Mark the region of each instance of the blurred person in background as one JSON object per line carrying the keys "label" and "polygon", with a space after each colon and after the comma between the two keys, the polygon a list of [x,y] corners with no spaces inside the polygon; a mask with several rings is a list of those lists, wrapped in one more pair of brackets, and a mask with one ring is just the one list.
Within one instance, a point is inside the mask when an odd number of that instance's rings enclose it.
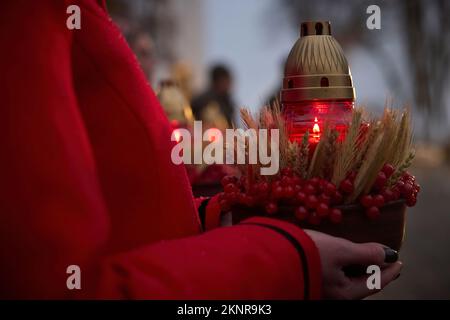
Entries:
{"label": "blurred person in background", "polygon": [[150,83],[152,82],[153,78],[155,61],[154,56],[154,44],[152,39],[149,33],[141,29],[137,29],[129,34],[127,37],[127,40],[131,48],[135,54],[140,64],[143,71]]}
{"label": "blurred person in background", "polygon": [[195,118],[203,121],[211,125],[220,129],[224,129],[232,126],[235,110],[234,102],[232,96],[233,78],[230,70],[224,65],[219,64],[212,67],[210,71],[210,81],[209,88],[204,92],[193,99],[191,104]]}

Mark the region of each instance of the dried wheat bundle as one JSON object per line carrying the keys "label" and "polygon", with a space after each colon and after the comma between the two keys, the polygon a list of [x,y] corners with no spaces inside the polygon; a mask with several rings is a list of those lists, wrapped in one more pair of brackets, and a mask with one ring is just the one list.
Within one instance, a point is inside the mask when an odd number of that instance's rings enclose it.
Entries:
{"label": "dried wheat bundle", "polygon": [[[258,116],[252,115],[248,109],[241,109],[241,117],[244,128],[257,130],[264,129],[279,129],[280,169],[291,168],[300,178],[307,179],[317,177],[331,181],[334,185],[339,186],[350,174],[355,173],[353,191],[346,196],[345,203],[352,203],[360,196],[369,192],[374,184],[378,174],[385,164],[391,164],[397,169],[389,179],[389,186],[394,185],[411,164],[414,156],[412,148],[412,134],[410,110],[406,108],[401,110],[386,107],[381,117],[377,118],[367,113],[364,108],[358,108],[353,111],[351,121],[344,137],[339,137],[338,132],[326,123],[319,142],[315,147],[314,152],[310,154],[309,132],[306,133],[300,143],[290,140],[279,105],[275,103],[272,108],[266,107],[262,109]],[[258,174],[261,163],[251,165],[240,165],[241,172],[245,175],[251,173],[253,179],[259,180]]]}

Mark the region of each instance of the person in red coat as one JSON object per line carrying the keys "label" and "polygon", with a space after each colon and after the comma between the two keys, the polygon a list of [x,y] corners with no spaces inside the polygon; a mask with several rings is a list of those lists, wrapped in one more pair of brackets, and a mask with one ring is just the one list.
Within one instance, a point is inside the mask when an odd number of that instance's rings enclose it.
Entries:
{"label": "person in red coat", "polygon": [[[384,263],[396,261],[396,253],[377,244],[356,244],[311,231],[304,231],[290,223],[268,218],[251,218],[238,225],[203,231],[184,168],[171,162],[170,126],[135,58],[118,29],[108,16],[103,2],[92,0],[69,1],[57,0],[16,0],[3,2],[0,28],[1,99],[0,118],[0,298],[221,299],[283,299],[362,298],[372,293],[366,286],[365,278],[347,278],[342,271],[342,266],[354,264],[377,264],[382,266],[381,282],[383,287],[400,273],[401,263]],[[68,30],[66,8],[74,3],[81,8],[81,29]],[[81,288],[72,290],[67,286],[68,268],[73,264],[81,269]],[[208,225],[214,227],[209,213],[214,212],[212,199],[206,207]]]}

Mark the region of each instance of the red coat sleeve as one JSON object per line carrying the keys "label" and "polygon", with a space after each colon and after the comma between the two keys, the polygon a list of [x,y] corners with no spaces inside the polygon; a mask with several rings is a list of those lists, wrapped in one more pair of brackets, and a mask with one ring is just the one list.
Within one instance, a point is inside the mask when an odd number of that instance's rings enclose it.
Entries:
{"label": "red coat sleeve", "polygon": [[94,276],[98,281],[95,296],[110,298],[197,299],[318,299],[320,295],[320,263],[317,251],[312,241],[303,231],[288,223],[267,218],[252,218],[236,226],[219,228],[201,235],[156,244],[117,256],[106,258],[99,270],[99,276]]}
{"label": "red coat sleeve", "polygon": [[[7,14],[0,19],[0,43],[9,45],[0,51],[1,70],[0,87],[2,102],[0,109],[0,228],[0,298],[58,298],[71,297],[94,298],[229,298],[237,299],[256,298],[318,298],[320,293],[320,263],[318,253],[313,243],[303,231],[289,223],[263,218],[255,218],[233,227],[221,228],[191,237],[155,243],[113,256],[106,254],[104,250],[110,238],[108,213],[99,183],[93,154],[73,90],[70,56],[71,33],[65,29],[66,3],[58,0],[28,1],[18,0],[1,5]],[[81,266],[81,291],[70,291],[66,286],[66,267],[74,264]]]}

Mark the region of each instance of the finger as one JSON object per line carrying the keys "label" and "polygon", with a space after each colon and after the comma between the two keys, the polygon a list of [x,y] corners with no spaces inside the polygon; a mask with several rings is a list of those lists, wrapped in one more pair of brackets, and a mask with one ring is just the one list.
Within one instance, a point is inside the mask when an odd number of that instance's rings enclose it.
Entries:
{"label": "finger", "polygon": [[403,267],[403,265],[401,261],[397,261],[389,267],[386,268],[382,270],[381,275],[381,290],[394,280],[396,280],[400,274],[401,271]]}
{"label": "finger", "polygon": [[349,242],[345,246],[345,250],[343,250],[343,253],[340,258],[340,262],[342,266],[355,265],[361,265],[365,266],[374,264],[384,268],[384,263],[391,263],[395,262],[398,258],[398,253],[394,250],[377,243],[366,243],[360,244]]}
{"label": "finger", "polygon": [[379,288],[373,288],[368,285],[368,278],[374,275],[368,275],[361,277],[355,278],[351,278],[348,284],[347,288],[344,289],[344,296],[348,297],[351,299],[362,299],[366,297],[374,294],[378,292],[391,282],[397,278],[402,268],[402,262],[397,262],[392,264],[388,267],[381,271],[380,278],[380,284]]}

